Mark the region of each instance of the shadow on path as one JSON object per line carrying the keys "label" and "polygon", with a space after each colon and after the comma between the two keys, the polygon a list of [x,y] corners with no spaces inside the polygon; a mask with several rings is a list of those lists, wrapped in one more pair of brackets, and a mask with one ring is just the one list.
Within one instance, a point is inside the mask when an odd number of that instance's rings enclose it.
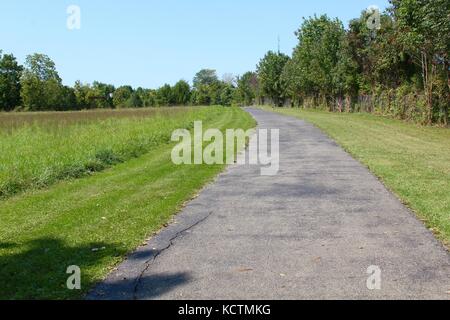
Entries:
{"label": "shadow on path", "polygon": [[[115,244],[107,243],[91,243],[80,245],[69,245],[64,240],[55,238],[40,238],[24,243],[0,243],[0,299],[57,299],[80,298],[83,293],[92,286],[95,269],[100,265],[104,265],[103,261],[108,261],[126,253]],[[81,270],[81,277],[82,291],[74,291],[67,289],[66,282],[70,274],[66,273],[68,267],[74,265],[79,266]]]}

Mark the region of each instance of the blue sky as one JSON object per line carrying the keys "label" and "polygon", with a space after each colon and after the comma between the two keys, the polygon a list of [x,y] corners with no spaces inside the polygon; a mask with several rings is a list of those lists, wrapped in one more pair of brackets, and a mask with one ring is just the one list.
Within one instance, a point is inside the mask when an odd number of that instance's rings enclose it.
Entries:
{"label": "blue sky", "polygon": [[[27,54],[36,52],[45,53],[55,61],[57,69],[65,84],[72,85],[77,79],[87,83],[96,80],[117,85],[127,84],[137,87],[157,88],[165,83],[173,84],[180,79],[191,81],[196,72],[202,68],[215,68],[220,76],[226,73],[240,74],[253,69],[261,57],[269,50],[276,50],[278,35],[281,40],[281,51],[290,55],[297,42],[294,33],[300,25],[303,17],[325,13],[332,17],[338,17],[346,24],[351,19],[358,16],[362,10],[374,4],[384,10],[388,5],[388,0],[269,0],[90,0],[0,0],[0,49],[7,53],[13,53],[22,64]],[[73,4],[81,8],[81,30],[71,30],[66,27],[67,7]]]}

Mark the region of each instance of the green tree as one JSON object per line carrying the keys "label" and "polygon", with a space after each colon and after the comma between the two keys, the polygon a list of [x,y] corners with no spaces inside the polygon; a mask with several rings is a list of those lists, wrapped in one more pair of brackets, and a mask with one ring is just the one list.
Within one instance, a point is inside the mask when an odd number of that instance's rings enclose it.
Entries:
{"label": "green tree", "polygon": [[15,57],[11,54],[2,55],[2,51],[0,49],[0,110],[9,111],[20,105],[21,101],[20,92],[20,79],[23,69],[23,67],[18,64]]}
{"label": "green tree", "polygon": [[133,91],[131,95],[127,100],[125,104],[126,107],[129,108],[139,108],[143,107],[143,102],[139,94],[135,91]]}
{"label": "green tree", "polygon": [[257,71],[263,94],[267,95],[272,101],[275,105],[280,106],[283,104],[285,96],[286,90],[286,85],[283,80],[281,76],[284,68],[289,59],[287,55],[280,53],[276,53],[269,51],[265,56],[259,63],[257,67]]}
{"label": "green tree", "polygon": [[[353,58],[347,36],[343,35],[341,39],[341,42],[339,47],[338,60],[332,71],[332,94],[339,99],[341,99],[345,96],[347,103],[347,111],[350,111],[352,102],[358,94],[359,90],[358,64]],[[340,111],[342,111],[342,106],[340,106]]]}
{"label": "green tree", "polygon": [[90,92],[92,90],[89,84],[84,84],[80,82],[82,81],[76,81],[74,87],[74,92],[76,101],[77,109],[87,109],[95,107],[91,104],[89,100]]}
{"label": "green tree", "polygon": [[142,103],[142,107],[145,107],[146,105],[145,106],[146,90],[144,88],[140,87],[138,87],[135,91],[135,92],[138,96]]}
{"label": "green tree", "polygon": [[[142,89],[142,93],[140,96],[144,107],[153,107],[157,105],[156,90],[148,89]],[[139,92],[139,88],[138,91],[136,92]]]}
{"label": "green tree", "polygon": [[287,66],[290,73],[290,77],[283,76],[291,82],[290,92],[298,92],[320,98],[320,103],[328,104],[331,98],[333,83],[333,74],[340,58],[340,49],[345,33],[342,23],[337,19],[332,20],[324,14],[323,16],[305,19],[301,27],[296,33],[299,40],[299,44],[294,50],[292,63]]}
{"label": "green tree", "polygon": [[217,75],[216,70],[208,69],[201,69],[195,76],[193,80],[194,88],[198,89],[200,85],[201,86],[208,86],[218,82],[219,81]]}
{"label": "green tree", "polygon": [[380,18],[380,29],[375,32],[367,27],[367,22],[371,13],[364,10],[359,18],[351,20],[347,37],[348,50],[353,59],[357,64],[357,70],[359,87],[364,94],[373,94],[379,86],[385,89],[398,87],[400,84],[410,80],[415,75],[416,69],[409,62],[410,58],[399,44],[397,30],[393,18],[387,14],[382,14]]}
{"label": "green tree", "polygon": [[172,105],[174,100],[173,97],[172,87],[168,84],[165,84],[165,85],[161,87],[157,90],[156,95],[157,104],[160,106],[168,106]]}
{"label": "green tree", "polygon": [[48,56],[41,54],[28,55],[26,59],[26,68],[21,77],[21,96],[24,108],[31,110],[54,110],[59,108],[62,103],[60,100],[63,88],[61,79],[58,74],[54,63]]}
{"label": "green tree", "polygon": [[89,105],[95,108],[113,108],[114,106],[113,100],[113,96],[115,89],[113,85],[103,83],[96,81],[94,81],[91,88],[88,93],[88,97]]}
{"label": "green tree", "polygon": [[201,69],[195,76],[193,80],[193,89],[191,95],[191,103],[195,105],[207,105],[216,104],[220,98],[220,92],[218,93],[217,91],[220,84],[215,70],[209,69]]}
{"label": "green tree", "polygon": [[237,79],[237,97],[239,103],[246,105],[251,105],[256,97],[257,93],[257,74],[254,72],[247,72]]}
{"label": "green tree", "polygon": [[114,91],[113,96],[113,101],[114,107],[118,108],[126,106],[127,102],[131,97],[133,93],[133,90],[131,86],[121,86]]}
{"label": "green tree", "polygon": [[427,99],[427,124],[433,123],[434,118],[434,103],[433,99],[436,92],[441,92],[440,98],[443,102],[442,106],[444,122],[448,123],[448,115],[450,59],[450,25],[449,20],[450,4],[449,0],[390,0],[393,6],[392,11],[396,21],[398,29],[398,38],[404,47],[411,55],[414,61],[421,69],[421,74],[424,91]]}
{"label": "green tree", "polygon": [[60,111],[71,110],[75,110],[79,109],[78,102],[77,104],[77,99],[74,88],[67,86],[63,86],[60,91],[61,94],[59,98],[58,96],[58,101],[57,105],[60,106],[55,110],[62,110]]}
{"label": "green tree", "polygon": [[175,104],[178,105],[186,105],[189,103],[191,96],[191,89],[189,83],[183,80],[178,81],[173,88],[173,99]]}
{"label": "green tree", "polygon": [[210,97],[210,105],[222,105],[223,103],[221,99],[222,91],[226,85],[224,82],[220,81],[215,81],[217,82],[214,82],[208,86],[207,87],[208,96]]}
{"label": "green tree", "polygon": [[192,104],[205,106],[210,105],[212,101],[210,92],[211,94],[210,86],[206,85],[197,85],[197,86],[192,92],[191,98]]}
{"label": "green tree", "polygon": [[286,95],[291,98],[293,105],[301,105],[305,96],[311,92],[306,84],[306,73],[301,69],[302,67],[301,61],[299,61],[297,57],[295,51],[293,57],[286,64],[284,68],[281,76],[281,80],[286,86]]}
{"label": "green tree", "polygon": [[225,106],[230,106],[233,104],[235,87],[234,86],[230,84],[224,83],[221,90],[220,95],[220,99],[219,104]]}

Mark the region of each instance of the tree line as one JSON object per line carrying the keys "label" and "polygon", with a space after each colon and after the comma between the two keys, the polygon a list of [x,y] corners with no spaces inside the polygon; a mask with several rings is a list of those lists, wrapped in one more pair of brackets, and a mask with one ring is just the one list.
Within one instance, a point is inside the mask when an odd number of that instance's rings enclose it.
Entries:
{"label": "tree line", "polygon": [[307,108],[320,108],[341,112],[372,112],[428,124],[438,123],[448,125],[449,120],[450,82],[450,0],[390,0],[391,5],[385,12],[377,15],[370,11],[363,11],[359,18],[352,19],[346,29],[338,18],[333,19],[325,15],[306,18],[295,33],[299,42],[291,56],[278,52],[269,51],[259,62],[255,70],[236,77],[228,75],[220,81],[215,70],[203,69],[194,76],[192,88],[188,82],[181,80],[173,86],[167,84],[158,89],[133,88],[129,86],[116,87],[100,82],[85,84],[77,81],[73,87],[64,86],[56,70],[54,62],[47,55],[35,54],[28,56],[24,66],[19,65],[13,55],[0,53],[0,110],[74,110],[96,108],[114,108],[186,105],[233,105],[272,104],[278,106],[299,106]]}
{"label": "tree line", "polygon": [[145,89],[140,87],[136,89],[128,85],[121,86],[116,88],[113,85],[95,81],[91,85],[77,81],[73,87],[63,85],[54,63],[47,55],[37,53],[27,56],[24,66],[20,65],[12,54],[3,54],[0,50],[0,111],[47,111],[52,110],[56,111],[77,110],[99,108],[129,108],[169,106],[204,105],[222,105],[229,106],[236,102],[235,95],[236,88],[234,77],[230,76],[219,79],[215,70],[205,69],[198,72],[193,80],[193,87],[186,80],[180,80],[173,86],[166,84],[157,89]]}
{"label": "tree line", "polygon": [[296,33],[298,44],[290,57],[280,52],[268,52],[258,65],[255,73],[245,74],[241,79],[245,102],[270,103],[279,106],[283,105],[322,108],[332,111],[349,112],[365,111],[388,115],[398,118],[429,124],[436,123],[448,125],[449,120],[450,56],[450,0],[390,0],[391,6],[387,11],[377,16],[369,10],[363,11],[360,17],[352,20],[347,29],[339,19],[332,19],[325,15],[306,18]]}

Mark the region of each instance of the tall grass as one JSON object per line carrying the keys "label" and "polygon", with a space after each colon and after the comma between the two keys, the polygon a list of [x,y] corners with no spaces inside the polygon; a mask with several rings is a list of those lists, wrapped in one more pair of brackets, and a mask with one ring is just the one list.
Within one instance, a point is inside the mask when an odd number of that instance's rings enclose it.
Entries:
{"label": "tall grass", "polygon": [[177,114],[183,114],[192,110],[192,108],[182,107],[171,107],[169,108],[155,108],[123,109],[98,109],[78,111],[52,112],[0,112],[0,131],[10,131],[23,126],[34,124],[47,127],[54,126],[65,126],[75,124],[90,123],[108,119],[137,118],[161,116],[173,116]]}
{"label": "tall grass", "polygon": [[209,108],[181,108],[153,110],[140,110],[57,113],[27,114],[23,115],[0,115],[0,198],[8,197],[25,190],[44,187],[64,179],[76,178],[100,171],[110,166],[141,155],[158,146],[169,142],[173,130],[179,128],[192,128],[194,120],[201,120],[206,121],[215,117],[221,112],[219,106]]}

